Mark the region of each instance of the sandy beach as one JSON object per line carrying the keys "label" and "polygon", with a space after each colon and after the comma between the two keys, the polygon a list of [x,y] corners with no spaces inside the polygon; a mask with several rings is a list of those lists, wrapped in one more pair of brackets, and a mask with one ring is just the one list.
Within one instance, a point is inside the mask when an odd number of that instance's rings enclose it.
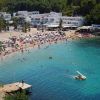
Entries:
{"label": "sandy beach", "polygon": [[3,41],[8,39],[9,37],[14,36],[19,37],[21,35],[25,35],[37,32],[37,29],[35,28],[31,28],[30,32],[25,33],[20,31],[16,31],[12,30],[14,31],[1,32],[0,35],[0,41]]}
{"label": "sandy beach", "polygon": [[[4,51],[0,53],[0,57],[2,61],[4,59],[8,56],[7,55],[17,52],[22,52],[23,54],[23,52],[28,50],[30,48],[36,48],[40,49],[41,47],[42,46],[46,44],[50,45],[52,43],[57,43],[59,41],[66,41],[67,43],[67,40],[70,40],[82,38],[84,37],[80,34],[78,34],[77,35],[76,30],[73,30],[65,31],[65,34],[64,35],[60,35],[58,31],[46,31],[42,32],[41,30],[39,31],[38,32],[36,28],[31,28],[31,31],[26,33],[14,31],[4,32],[0,33],[0,41],[2,41],[5,43],[3,44],[7,46],[6,47]],[[12,44],[13,41],[8,38],[12,38],[10,37],[16,37],[16,42]]]}
{"label": "sandy beach", "polygon": [[[2,52],[1,53],[1,59],[5,57],[4,56],[8,55],[9,54],[13,53],[17,51],[21,51],[22,52],[28,48],[30,47],[34,47],[32,48],[36,47],[40,48],[40,46],[47,43],[51,44],[51,43],[59,41],[57,40],[61,40],[66,37],[64,36],[59,35],[57,32],[47,32],[49,31],[42,32],[41,30],[39,31],[36,30],[38,29],[32,28],[31,31],[26,33],[13,31],[9,32],[4,32],[0,33],[0,41],[2,41],[5,46],[6,44],[6,47],[4,51]],[[16,37],[16,43],[14,43],[13,42],[14,47],[11,46],[12,44],[13,41],[9,38],[13,38],[11,37]],[[18,48],[15,47],[16,44],[18,45]],[[50,40],[49,38],[50,36]],[[9,44],[10,46],[8,46]]]}

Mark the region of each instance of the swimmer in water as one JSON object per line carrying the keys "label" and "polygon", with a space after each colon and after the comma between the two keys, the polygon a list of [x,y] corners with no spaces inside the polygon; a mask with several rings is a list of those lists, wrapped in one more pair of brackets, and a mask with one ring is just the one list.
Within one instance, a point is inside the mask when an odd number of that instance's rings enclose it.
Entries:
{"label": "swimmer in water", "polygon": [[49,59],[52,59],[52,57],[49,57]]}
{"label": "swimmer in water", "polygon": [[46,46],[45,49],[49,48],[49,46]]}
{"label": "swimmer in water", "polygon": [[24,57],[23,60],[26,60]]}

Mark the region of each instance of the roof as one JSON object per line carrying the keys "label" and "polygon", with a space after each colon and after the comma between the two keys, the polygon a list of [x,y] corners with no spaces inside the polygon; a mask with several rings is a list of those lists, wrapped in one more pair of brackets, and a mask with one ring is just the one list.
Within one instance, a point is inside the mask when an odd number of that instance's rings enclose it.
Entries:
{"label": "roof", "polygon": [[78,27],[72,24],[63,24],[62,26],[63,28],[72,27]]}
{"label": "roof", "polygon": [[46,26],[50,28],[55,27],[59,27],[59,25],[57,24],[51,24],[49,25]]}
{"label": "roof", "polygon": [[83,27],[79,27],[78,30],[83,29],[91,29],[93,27],[89,26],[81,26]]}

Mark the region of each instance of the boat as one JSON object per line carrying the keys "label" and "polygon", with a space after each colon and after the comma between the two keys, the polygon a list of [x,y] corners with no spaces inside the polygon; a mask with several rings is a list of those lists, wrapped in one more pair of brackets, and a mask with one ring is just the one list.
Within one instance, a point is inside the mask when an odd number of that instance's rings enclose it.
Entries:
{"label": "boat", "polygon": [[86,76],[85,76],[78,71],[75,71],[79,74],[76,76],[74,76],[74,79],[79,80],[86,80]]}

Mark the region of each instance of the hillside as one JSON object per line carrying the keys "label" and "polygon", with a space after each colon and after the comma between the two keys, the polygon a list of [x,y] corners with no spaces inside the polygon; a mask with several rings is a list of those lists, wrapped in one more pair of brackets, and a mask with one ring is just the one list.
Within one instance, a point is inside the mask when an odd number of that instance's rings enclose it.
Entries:
{"label": "hillside", "polygon": [[21,10],[26,10],[31,11],[36,10],[40,11],[40,13],[48,12],[52,11],[61,12],[63,13],[63,15],[75,16],[79,15],[80,16],[84,16],[87,20],[87,24],[96,23],[96,24],[100,24],[100,0],[0,0],[0,11],[6,11],[11,13]]}

